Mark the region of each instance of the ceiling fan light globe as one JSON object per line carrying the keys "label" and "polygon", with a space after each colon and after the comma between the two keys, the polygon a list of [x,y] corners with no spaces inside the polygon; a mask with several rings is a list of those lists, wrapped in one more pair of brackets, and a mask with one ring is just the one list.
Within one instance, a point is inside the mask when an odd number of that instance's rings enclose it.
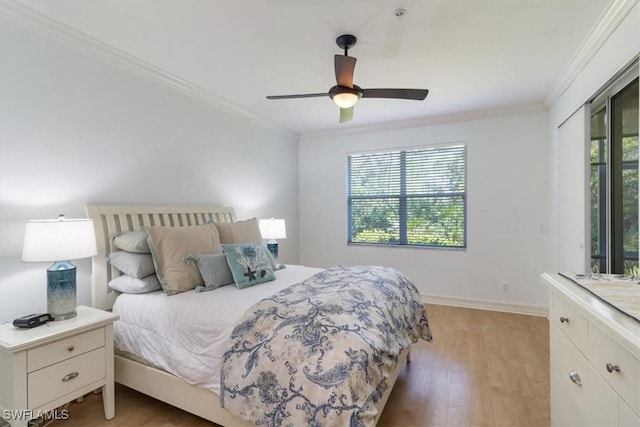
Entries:
{"label": "ceiling fan light globe", "polygon": [[329,95],[336,105],[337,105],[341,108],[351,108],[358,100],[362,95],[363,91],[359,86],[355,85],[352,87],[348,87],[337,85],[332,87],[329,91]]}
{"label": "ceiling fan light globe", "polygon": [[341,108],[349,108],[353,106],[358,101],[359,97],[356,93],[339,93],[334,95],[332,99],[333,99],[334,103]]}

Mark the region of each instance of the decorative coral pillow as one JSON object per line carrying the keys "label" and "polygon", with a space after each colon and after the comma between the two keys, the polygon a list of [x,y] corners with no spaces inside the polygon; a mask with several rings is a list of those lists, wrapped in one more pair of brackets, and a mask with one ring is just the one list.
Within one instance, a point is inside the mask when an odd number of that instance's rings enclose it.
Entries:
{"label": "decorative coral pillow", "polygon": [[262,241],[237,244],[222,244],[223,249],[226,256],[228,265],[232,273],[236,285],[239,289],[274,280],[275,275],[266,251],[262,249],[264,245]]}

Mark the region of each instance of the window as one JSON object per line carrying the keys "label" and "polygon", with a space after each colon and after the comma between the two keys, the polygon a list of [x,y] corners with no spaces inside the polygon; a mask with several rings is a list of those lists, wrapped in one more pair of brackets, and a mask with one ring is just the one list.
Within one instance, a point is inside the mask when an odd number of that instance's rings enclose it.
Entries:
{"label": "window", "polygon": [[348,155],[348,243],[410,246],[466,248],[466,154],[467,148],[465,144],[364,154]]}
{"label": "window", "polygon": [[602,273],[619,273],[631,275],[640,275],[638,260],[639,231],[638,214],[638,161],[639,157],[638,130],[639,96],[637,70],[634,78],[625,75],[592,104],[590,126],[590,163],[591,271]]}

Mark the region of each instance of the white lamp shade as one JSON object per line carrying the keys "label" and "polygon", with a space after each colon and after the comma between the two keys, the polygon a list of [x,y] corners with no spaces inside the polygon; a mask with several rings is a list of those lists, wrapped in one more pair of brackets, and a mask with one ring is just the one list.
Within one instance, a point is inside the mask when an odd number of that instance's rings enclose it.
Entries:
{"label": "white lamp shade", "polygon": [[260,231],[263,239],[286,239],[286,228],[284,219],[276,219],[272,218],[270,219],[259,219],[259,225]]}
{"label": "white lamp shade", "polygon": [[48,262],[65,261],[90,257],[97,255],[97,248],[93,223],[92,219],[66,219],[62,218],[51,220],[29,220],[26,224],[22,260],[26,262]]}

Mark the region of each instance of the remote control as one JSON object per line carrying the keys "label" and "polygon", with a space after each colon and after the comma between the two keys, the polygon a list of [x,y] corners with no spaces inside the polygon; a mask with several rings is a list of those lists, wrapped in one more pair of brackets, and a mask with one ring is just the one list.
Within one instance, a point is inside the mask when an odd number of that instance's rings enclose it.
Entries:
{"label": "remote control", "polygon": [[42,325],[53,319],[47,312],[43,314],[32,314],[17,318],[13,322],[13,326],[20,328],[31,328]]}

